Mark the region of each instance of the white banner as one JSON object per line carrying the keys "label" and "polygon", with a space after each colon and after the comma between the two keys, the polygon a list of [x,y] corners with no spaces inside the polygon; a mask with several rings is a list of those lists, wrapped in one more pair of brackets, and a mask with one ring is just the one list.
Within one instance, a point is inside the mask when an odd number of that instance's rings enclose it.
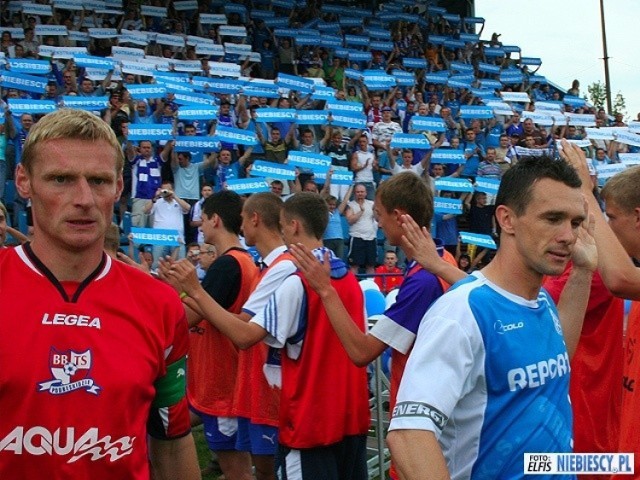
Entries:
{"label": "white banner", "polygon": [[228,54],[243,55],[247,55],[251,53],[251,45],[245,44],[228,43],[224,43],[225,52]]}
{"label": "white banner", "polygon": [[73,10],[83,10],[82,0],[54,0],[53,4],[56,9]]}
{"label": "white banner", "polygon": [[69,59],[73,58],[75,54],[80,53],[87,54],[87,50],[86,47],[60,47],[40,45],[38,48],[38,53],[40,56],[57,58],[60,59]]}
{"label": "white banner", "polygon": [[176,35],[162,34],[158,33],[156,37],[156,43],[163,45],[178,47],[185,47],[185,38],[181,36]]}
{"label": "white banner", "polygon": [[233,77],[238,78],[241,74],[241,69],[239,65],[233,63],[223,62],[214,62],[210,61],[209,63],[210,73],[213,75],[225,77]]}
{"label": "white banner", "polygon": [[568,143],[572,143],[582,148],[587,148],[591,146],[591,144],[590,140],[586,139],[567,139]]}
{"label": "white banner", "polygon": [[200,14],[200,23],[205,25],[209,24],[226,25],[228,20],[224,14]]}
{"label": "white banner", "polygon": [[636,133],[640,133],[640,121],[631,121],[628,123],[628,127],[630,131]]}
{"label": "white banner", "polygon": [[522,112],[522,120],[530,119],[536,124],[544,126],[550,126],[554,124],[554,117],[547,112],[543,111],[539,112],[538,111],[532,112],[526,111],[528,112]]}
{"label": "white banner", "polygon": [[88,28],[90,37],[94,38],[103,39],[107,39],[116,38],[118,35],[117,29],[113,28]]}
{"label": "white banner", "polygon": [[200,60],[171,60],[170,62],[174,67],[174,71],[189,72],[202,72],[202,66]]}
{"label": "white banner", "polygon": [[198,4],[197,0],[187,0],[183,1],[174,1],[173,4],[175,10],[178,11],[193,10],[197,10],[198,8]]}
{"label": "white banner", "polygon": [[142,15],[147,16],[157,17],[164,18],[168,17],[167,7],[158,7],[146,5],[141,5],[141,11]]}
{"label": "white banner", "polygon": [[195,46],[199,44],[205,43],[206,44],[214,44],[214,40],[210,38],[203,37],[191,35],[187,35],[186,44],[189,46]]}
{"label": "white banner", "polygon": [[62,25],[36,25],[33,33],[37,36],[67,36],[69,32],[66,26]]}
{"label": "white banner", "polygon": [[129,30],[123,30],[118,40],[120,44],[127,43],[138,45],[146,46],[148,43],[148,39],[146,34],[142,32]]}
{"label": "white banner", "polygon": [[219,28],[219,35],[222,36],[244,37],[248,36],[247,35],[246,27],[242,26],[237,26],[221,25]]}
{"label": "white banner", "polygon": [[568,124],[574,126],[596,126],[595,115],[591,114],[564,113],[568,120]]}
{"label": "white banner", "polygon": [[22,12],[24,15],[47,16],[52,16],[52,9],[51,5],[47,5],[39,4],[28,2],[22,2]]}
{"label": "white banner", "polygon": [[585,132],[587,136],[590,140],[615,140],[614,136],[615,128],[585,128]]}
{"label": "white banner", "polygon": [[500,94],[503,100],[506,101],[514,102],[529,103],[531,100],[526,92],[513,92],[502,91]]}
{"label": "white banner", "polygon": [[155,66],[151,64],[144,64],[139,62],[131,61],[122,61],[122,65],[121,70],[123,74],[129,74],[154,77]]}
{"label": "white banner", "polygon": [[112,58],[119,60],[137,60],[145,57],[145,53],[143,49],[125,47],[114,46],[112,49]]}
{"label": "white banner", "polygon": [[640,165],[640,153],[619,153],[618,156],[621,162],[628,166],[631,166]]}
{"label": "white banner", "polygon": [[535,102],[535,107],[536,111],[540,110],[551,111],[561,111],[562,109],[562,102],[548,101],[539,101]]}
{"label": "white banner", "polygon": [[225,53],[224,48],[222,45],[210,43],[198,43],[196,46],[196,55],[219,56],[223,57]]}
{"label": "white banner", "polygon": [[629,145],[636,146],[640,146],[640,135],[628,131],[626,132],[618,132],[616,135],[616,141]]}

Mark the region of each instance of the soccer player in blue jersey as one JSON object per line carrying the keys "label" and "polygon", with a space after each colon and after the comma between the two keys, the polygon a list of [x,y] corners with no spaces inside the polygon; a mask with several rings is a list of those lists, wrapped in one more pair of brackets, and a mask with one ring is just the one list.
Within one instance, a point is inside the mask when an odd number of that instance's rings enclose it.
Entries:
{"label": "soccer player in blue jersey", "polygon": [[[587,213],[577,173],[564,162],[539,157],[530,161],[524,160],[504,174],[496,202],[496,219],[500,229],[500,247],[493,261],[484,269],[459,282],[433,305],[423,319],[402,380],[387,439],[401,478],[472,478],[476,479],[519,478],[524,474],[524,452],[570,452],[572,447],[572,416],[568,395],[569,355],[575,348],[580,332],[593,271],[598,263],[595,244],[586,226]],[[564,291],[557,310],[546,291],[541,290],[543,275],[560,275],[571,258],[576,266]]]}

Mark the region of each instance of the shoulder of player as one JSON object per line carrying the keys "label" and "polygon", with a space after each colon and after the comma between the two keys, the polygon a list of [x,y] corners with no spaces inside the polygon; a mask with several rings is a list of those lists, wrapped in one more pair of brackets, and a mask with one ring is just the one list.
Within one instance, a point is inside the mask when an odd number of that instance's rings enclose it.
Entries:
{"label": "shoulder of player", "polygon": [[216,259],[211,265],[207,271],[207,276],[211,271],[213,274],[217,274],[221,272],[228,272],[234,270],[238,270],[241,268],[240,263],[238,259],[235,254],[231,254],[229,251],[218,257]]}
{"label": "shoulder of player", "polygon": [[289,275],[288,275],[276,289],[275,294],[280,298],[285,300],[289,298],[297,298],[302,292],[304,295],[304,283],[302,277],[299,275],[294,273]]}
{"label": "shoulder of player", "polygon": [[[427,316],[441,316],[451,318],[455,318],[457,322],[462,318],[473,318],[472,305],[478,291],[484,287],[488,288],[483,280],[470,275],[456,284],[436,300],[427,312]],[[432,277],[434,282],[440,282],[432,273],[424,271],[426,274]],[[402,284],[404,286],[408,279]]]}

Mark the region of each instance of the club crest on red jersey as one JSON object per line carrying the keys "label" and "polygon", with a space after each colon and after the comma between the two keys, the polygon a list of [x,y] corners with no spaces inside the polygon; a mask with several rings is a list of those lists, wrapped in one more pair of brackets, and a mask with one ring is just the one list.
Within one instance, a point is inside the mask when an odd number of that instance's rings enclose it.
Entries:
{"label": "club crest on red jersey", "polygon": [[53,347],[50,349],[49,362],[49,366],[53,379],[37,384],[40,392],[46,391],[54,395],[58,395],[68,393],[76,390],[83,389],[92,394],[98,395],[100,388],[90,376],[92,364],[92,354],[90,349],[83,352],[77,352],[72,350],[60,351]]}

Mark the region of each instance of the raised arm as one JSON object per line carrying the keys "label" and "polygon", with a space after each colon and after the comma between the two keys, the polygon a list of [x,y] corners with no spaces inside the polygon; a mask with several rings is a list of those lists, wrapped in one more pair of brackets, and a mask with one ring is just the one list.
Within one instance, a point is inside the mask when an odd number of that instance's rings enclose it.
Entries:
{"label": "raised arm", "polygon": [[420,228],[410,215],[402,215],[401,220],[404,233],[401,245],[408,258],[416,260],[425,270],[429,271],[451,285],[466,277],[467,274],[455,266],[445,260],[438,254],[435,243],[428,230],[424,227]]}
{"label": "raised arm", "polygon": [[167,162],[171,157],[171,155],[174,150],[174,146],[175,142],[174,140],[170,140],[169,142],[168,140],[160,154],[160,156],[163,162]]}
{"label": "raised arm", "polygon": [[640,300],[640,269],[635,267],[628,254],[613,232],[600,212],[599,205],[590,188],[591,183],[584,153],[578,146],[563,139],[561,156],[577,170],[582,181],[582,191],[595,218],[594,236],[598,254],[598,269],[605,285],[615,296],[636,300]]}
{"label": "raised arm", "polygon": [[338,209],[339,214],[344,215],[350,198],[354,188],[354,184],[350,185],[346,193],[337,209]]}
{"label": "raised arm", "polygon": [[396,160],[397,158],[397,149],[393,148],[392,148],[388,145],[386,145],[386,151],[388,152],[389,164],[392,171],[396,166],[397,164]]}

